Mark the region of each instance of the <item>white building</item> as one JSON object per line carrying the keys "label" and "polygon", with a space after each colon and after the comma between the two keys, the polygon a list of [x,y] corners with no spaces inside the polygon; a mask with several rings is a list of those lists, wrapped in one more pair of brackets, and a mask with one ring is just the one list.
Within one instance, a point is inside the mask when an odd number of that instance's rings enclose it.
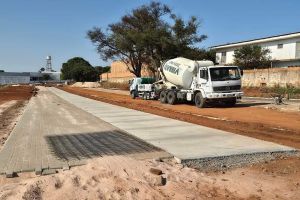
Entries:
{"label": "white building", "polygon": [[296,66],[300,66],[300,32],[292,33],[281,35],[274,36],[263,38],[226,44],[210,47],[216,51],[216,63],[223,64],[232,64],[234,61],[234,50],[246,45],[258,45],[264,48],[268,48],[271,52],[270,55],[272,62],[272,67],[281,67]]}
{"label": "white building", "polygon": [[13,84],[26,84],[30,82],[30,73],[28,72],[0,72],[0,85]]}

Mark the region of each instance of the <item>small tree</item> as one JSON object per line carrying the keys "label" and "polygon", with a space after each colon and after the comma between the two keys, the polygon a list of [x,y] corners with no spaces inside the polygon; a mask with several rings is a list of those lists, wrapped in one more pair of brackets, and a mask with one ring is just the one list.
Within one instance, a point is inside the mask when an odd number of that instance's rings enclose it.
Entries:
{"label": "small tree", "polygon": [[271,66],[270,65],[270,58],[269,54],[271,51],[267,48],[262,48],[261,46],[255,45],[246,45],[234,51],[234,63],[235,65],[243,67],[245,69],[263,68]]}
{"label": "small tree", "polygon": [[51,80],[51,76],[48,74],[43,74],[42,79],[46,81],[49,80]]}
{"label": "small tree", "polygon": [[98,79],[98,75],[97,72],[94,67],[91,66],[89,62],[80,57],[75,57],[71,59],[70,59],[65,63],[63,63],[61,71],[62,73],[62,79],[68,80],[82,81],[80,82],[89,81],[95,81]]}

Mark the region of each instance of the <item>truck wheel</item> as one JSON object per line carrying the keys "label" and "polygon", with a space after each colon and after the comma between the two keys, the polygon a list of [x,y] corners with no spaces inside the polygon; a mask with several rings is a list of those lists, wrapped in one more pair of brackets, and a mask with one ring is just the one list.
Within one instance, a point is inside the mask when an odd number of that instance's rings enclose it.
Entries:
{"label": "truck wheel", "polygon": [[204,108],[205,106],[205,100],[202,96],[201,92],[198,92],[195,96],[195,105],[199,108]]}
{"label": "truck wheel", "polygon": [[167,101],[166,92],[164,91],[163,90],[160,94],[160,102],[163,103],[167,103]]}
{"label": "truck wheel", "polygon": [[167,102],[172,105],[174,105],[176,102],[176,95],[174,91],[169,91],[167,94]]}
{"label": "truck wheel", "polygon": [[234,107],[237,101],[236,102],[236,98],[235,98],[231,100],[226,102],[226,105],[229,107]]}
{"label": "truck wheel", "polygon": [[136,98],[135,91],[134,90],[130,92],[131,98],[134,99]]}
{"label": "truck wheel", "polygon": [[147,97],[147,93],[145,91],[142,96],[143,101],[144,100],[145,100],[149,99]]}

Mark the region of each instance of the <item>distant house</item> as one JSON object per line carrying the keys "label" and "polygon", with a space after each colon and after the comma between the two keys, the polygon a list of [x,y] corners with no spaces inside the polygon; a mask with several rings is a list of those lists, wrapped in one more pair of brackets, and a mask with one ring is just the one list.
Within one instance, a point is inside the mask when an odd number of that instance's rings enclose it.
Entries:
{"label": "distant house", "polygon": [[246,45],[258,45],[262,47],[270,49],[271,53],[270,54],[272,62],[272,67],[283,67],[296,66],[300,66],[300,32],[295,32],[297,33],[292,33],[262,38],[257,39],[238,42],[219,45],[210,47],[216,51],[216,63],[223,64],[229,64],[233,63],[234,59],[233,54],[234,56],[234,50]]}
{"label": "distant house", "polygon": [[[128,69],[127,65],[124,62],[120,61],[114,61],[111,65],[111,67],[110,72],[101,74],[100,76],[100,80],[103,81],[117,82],[121,83],[123,82],[127,82],[135,77],[135,75],[131,73]],[[145,68],[143,68],[142,72],[142,76],[145,77],[153,77],[152,73],[148,70]]]}

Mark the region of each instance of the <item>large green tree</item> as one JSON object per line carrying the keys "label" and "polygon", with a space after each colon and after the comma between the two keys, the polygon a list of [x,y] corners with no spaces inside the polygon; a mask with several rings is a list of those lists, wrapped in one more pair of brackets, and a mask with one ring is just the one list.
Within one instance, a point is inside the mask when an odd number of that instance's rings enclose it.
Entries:
{"label": "large green tree", "polygon": [[234,59],[234,63],[235,65],[243,67],[245,69],[264,68],[269,67],[270,65],[270,57],[269,55],[271,51],[267,48],[264,48],[260,46],[256,45],[246,45],[234,51],[234,56],[233,54]]}
{"label": "large green tree", "polygon": [[187,21],[185,21],[180,17],[174,14],[168,6],[157,2],[151,2],[151,3],[137,8],[131,11],[131,13],[123,16],[119,22],[109,25],[106,33],[99,28],[95,27],[87,32],[87,36],[96,46],[98,52],[104,60],[115,59],[122,60],[128,67],[129,71],[140,78],[142,69],[146,64],[152,72],[156,72],[158,67],[160,66],[160,61],[179,56],[185,56],[189,59],[188,52],[202,52],[198,56],[203,55],[203,50],[195,47],[196,44],[204,40],[207,36],[198,34],[198,31],[200,24],[196,17],[192,17]]}
{"label": "large green tree", "polygon": [[71,59],[70,59],[65,63],[62,64],[62,70],[61,68],[62,75],[62,79],[69,80],[73,80],[82,82],[87,81],[95,81],[98,79],[98,75],[99,75],[94,67],[91,66],[89,62],[80,57],[75,57]]}

